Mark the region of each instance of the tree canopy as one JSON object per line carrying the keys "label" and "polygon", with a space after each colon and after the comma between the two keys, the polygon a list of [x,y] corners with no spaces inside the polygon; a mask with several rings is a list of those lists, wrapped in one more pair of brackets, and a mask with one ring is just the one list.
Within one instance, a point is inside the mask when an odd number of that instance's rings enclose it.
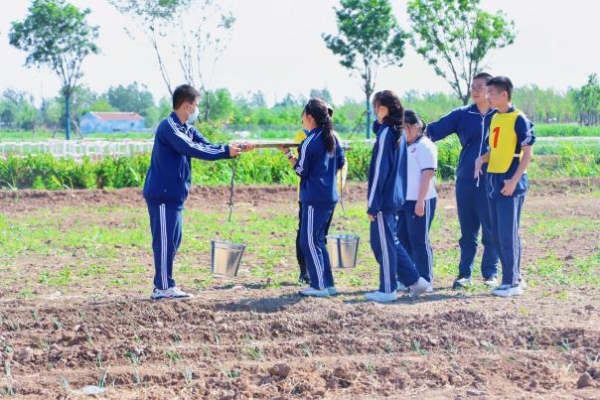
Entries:
{"label": "tree canopy", "polygon": [[94,42],[98,36],[98,27],[89,25],[85,19],[90,12],[89,8],[82,10],[62,0],[34,0],[28,10],[30,14],[22,21],[13,21],[9,36],[10,44],[15,47],[28,53],[25,66],[46,66],[53,70],[62,80],[62,93],[65,99],[66,111],[66,138],[70,138],[70,116],[69,105],[70,98],[83,74],[81,67],[84,60],[89,54],[96,54],[100,51]]}
{"label": "tree canopy", "polygon": [[468,104],[470,97],[470,87],[473,76],[480,72],[483,67],[483,61],[490,50],[504,47],[513,43],[515,37],[514,22],[507,20],[503,12],[499,11],[494,14],[489,13],[479,9],[480,0],[410,0],[408,6],[407,11],[412,24],[413,35],[410,42],[416,50],[434,69],[436,74],[446,80],[463,103]]}
{"label": "tree canopy", "polygon": [[363,82],[363,90],[366,100],[366,112],[367,118],[366,135],[370,137],[370,99],[375,87],[378,68],[382,66],[401,66],[401,61],[405,53],[405,45],[406,33],[400,28],[394,15],[389,0],[341,0],[340,7],[335,9],[338,32],[338,36],[327,34],[322,35],[327,47],[336,55],[341,57],[340,64],[344,67],[359,74]]}

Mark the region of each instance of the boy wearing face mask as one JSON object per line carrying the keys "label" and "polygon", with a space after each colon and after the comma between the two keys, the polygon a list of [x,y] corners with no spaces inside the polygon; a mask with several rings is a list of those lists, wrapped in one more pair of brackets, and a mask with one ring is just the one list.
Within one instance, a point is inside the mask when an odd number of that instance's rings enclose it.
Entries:
{"label": "boy wearing face mask", "polygon": [[182,238],[182,215],[183,205],[189,193],[191,182],[191,157],[210,161],[234,158],[242,152],[251,150],[253,146],[246,143],[242,145],[233,144],[219,145],[212,144],[199,133],[194,126],[199,114],[198,106],[200,95],[198,91],[189,85],[180,85],[173,93],[173,112],[160,123],[156,131],[150,166],[144,184],[143,193],[149,211],[155,269],[154,288],[150,298],[154,299],[171,298],[190,298],[190,294],[183,291],[176,286],[172,273],[173,262]]}

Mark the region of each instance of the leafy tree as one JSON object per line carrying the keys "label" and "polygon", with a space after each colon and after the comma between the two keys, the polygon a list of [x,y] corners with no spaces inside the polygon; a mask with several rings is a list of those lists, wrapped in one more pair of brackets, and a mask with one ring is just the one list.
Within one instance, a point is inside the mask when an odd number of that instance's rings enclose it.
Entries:
{"label": "leafy tree", "polygon": [[344,67],[354,72],[358,72],[363,82],[363,90],[366,100],[366,136],[370,137],[371,128],[370,117],[370,100],[376,84],[377,73],[379,66],[401,65],[401,61],[405,53],[405,45],[406,33],[401,30],[393,13],[391,5],[389,0],[340,0],[341,7],[335,9],[339,37],[324,33],[322,36],[329,50],[341,57],[340,64]]}
{"label": "leafy tree", "polygon": [[311,89],[309,97],[312,98],[320,98],[327,102],[327,103],[331,105],[332,103],[332,98],[330,93],[328,89],[324,88],[320,90],[318,89]]}
{"label": "leafy tree", "polygon": [[61,92],[65,102],[65,117],[66,139],[70,139],[70,107],[71,97],[78,85],[78,81],[83,75],[81,69],[84,59],[91,54],[97,54],[99,50],[94,41],[98,36],[98,27],[90,26],[85,19],[90,12],[89,8],[82,10],[62,0],[33,0],[29,10],[29,15],[22,21],[13,21],[9,36],[11,45],[28,53],[25,66],[49,66],[62,80]]}
{"label": "leafy tree", "polygon": [[0,122],[9,128],[29,130],[34,130],[40,119],[39,111],[33,106],[33,96],[27,92],[15,90],[10,88],[4,91],[0,103]]}
{"label": "leafy tree", "polygon": [[126,86],[121,85],[109,88],[106,95],[110,105],[120,111],[141,113],[154,105],[154,99],[152,94],[145,85],[139,85],[136,81]]}
{"label": "leafy tree", "polygon": [[575,107],[579,115],[580,124],[585,125],[594,125],[599,122],[600,106],[600,88],[598,76],[596,73],[588,75],[588,81],[581,89],[577,91],[574,97]]}
{"label": "leafy tree", "polygon": [[500,11],[494,14],[489,13],[479,9],[480,0],[411,0],[408,4],[408,14],[411,21],[413,33],[411,41],[416,50],[434,69],[435,73],[445,79],[465,105],[470,101],[470,86],[474,75],[481,71],[484,58],[490,50],[504,47],[513,43],[515,37],[514,22],[507,20],[504,14]]}
{"label": "leafy tree", "polygon": [[[201,97],[199,106],[201,115],[203,115],[203,119],[205,122],[211,120],[222,121],[226,123],[230,122],[233,117],[233,111],[234,105],[229,90],[225,88],[221,88],[214,91],[208,91]],[[208,104],[211,106],[207,109]]]}
{"label": "leafy tree", "polygon": [[[217,1],[208,0],[108,0],[121,13],[128,16],[138,27],[150,42],[156,55],[161,75],[170,95],[172,95],[174,88],[170,79],[174,71],[168,67],[176,64],[180,70],[181,80],[198,88],[203,92],[207,90],[207,82],[211,67],[213,68],[225,47],[235,19],[230,13],[223,12]],[[174,54],[177,62],[171,63],[164,56],[168,53]],[[204,110],[210,111],[210,102],[208,101]]]}
{"label": "leafy tree", "polygon": [[52,99],[44,98],[42,101],[40,109],[41,114],[42,122],[45,126],[55,132],[59,127],[60,122],[63,109],[60,99],[50,98]]}

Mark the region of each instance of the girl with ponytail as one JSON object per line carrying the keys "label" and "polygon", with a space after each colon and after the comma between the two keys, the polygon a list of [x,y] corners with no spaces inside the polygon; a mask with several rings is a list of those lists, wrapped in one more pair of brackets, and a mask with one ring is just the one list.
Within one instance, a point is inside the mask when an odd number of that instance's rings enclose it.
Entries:
{"label": "girl with ponytail", "polygon": [[407,249],[420,274],[428,283],[427,291],[433,291],[432,283],[433,275],[433,255],[429,235],[431,224],[435,214],[437,194],[434,185],[434,179],[437,168],[437,148],[429,138],[424,135],[427,125],[414,110],[404,110],[404,133],[407,145],[407,167],[406,174],[407,180],[406,201],[398,216],[398,237],[403,247]]}
{"label": "girl with ponytail", "polygon": [[336,204],[339,199],[336,181],[336,174],[345,164],[345,154],[333,131],[333,126],[329,107],[324,100],[317,98],[311,98],[305,106],[302,113],[302,127],[307,133],[307,137],[300,144],[297,157],[288,149],[283,149],[295,171],[300,177],[300,193],[301,217],[299,241],[300,247],[309,276],[310,285],[299,293],[306,296],[327,297],[337,293],[334,282],[330,260],[325,241],[326,231]]}
{"label": "girl with ponytail", "polygon": [[425,291],[429,284],[420,275],[407,252],[399,243],[397,237],[397,214],[404,202],[405,192],[406,146],[405,140],[401,136],[404,123],[404,109],[397,95],[393,91],[385,90],[374,95],[373,106],[377,116],[377,123],[376,141],[373,149],[369,173],[367,213],[370,223],[370,243],[376,259],[380,266],[380,284],[378,290],[364,295],[367,300],[384,303],[395,301],[397,297],[397,285],[396,276],[405,284],[410,287],[412,297],[416,298]]}

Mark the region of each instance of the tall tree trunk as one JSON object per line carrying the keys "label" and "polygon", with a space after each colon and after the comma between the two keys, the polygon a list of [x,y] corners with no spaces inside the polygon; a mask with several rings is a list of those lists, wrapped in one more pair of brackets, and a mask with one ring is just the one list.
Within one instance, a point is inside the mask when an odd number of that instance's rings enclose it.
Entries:
{"label": "tall tree trunk", "polygon": [[370,99],[370,95],[367,91],[366,96],[366,138],[368,139],[370,138],[371,126],[371,120]]}
{"label": "tall tree trunk", "polygon": [[69,89],[65,90],[65,109],[66,127],[65,125],[66,131],[66,140],[70,140],[70,127],[71,123],[70,116],[70,94]]}

